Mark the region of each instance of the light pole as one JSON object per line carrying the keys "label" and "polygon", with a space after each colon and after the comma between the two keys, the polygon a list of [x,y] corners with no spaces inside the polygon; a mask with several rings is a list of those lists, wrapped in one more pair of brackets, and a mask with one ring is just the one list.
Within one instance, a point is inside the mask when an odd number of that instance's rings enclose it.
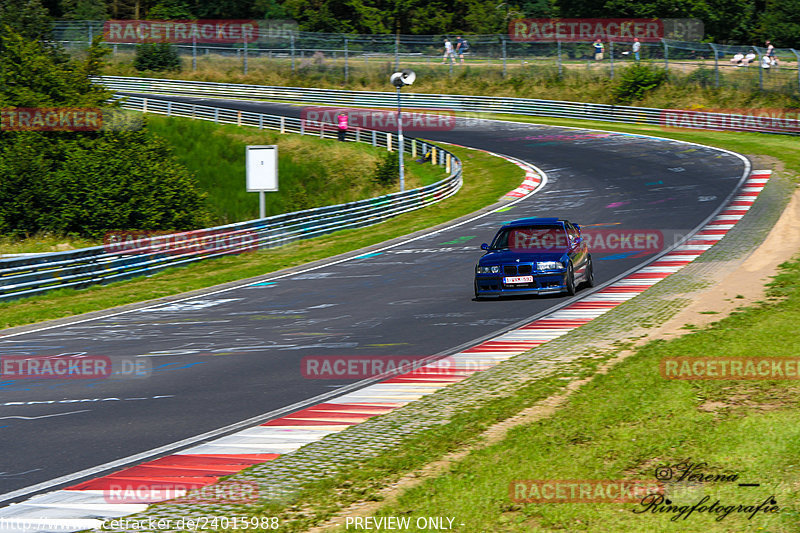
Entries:
{"label": "light pole", "polygon": [[410,85],[415,81],[416,75],[413,70],[405,69],[402,71],[391,74],[390,81],[396,88],[397,101],[398,146],[399,158],[400,191],[404,193],[404,166],[403,162],[404,158],[404,140],[402,126],[401,94],[400,90],[403,86]]}

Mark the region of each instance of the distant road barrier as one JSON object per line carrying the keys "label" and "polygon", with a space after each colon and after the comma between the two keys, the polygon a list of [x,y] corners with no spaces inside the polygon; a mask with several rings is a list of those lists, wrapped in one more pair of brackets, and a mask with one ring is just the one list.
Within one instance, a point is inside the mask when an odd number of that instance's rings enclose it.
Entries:
{"label": "distant road barrier", "polygon": [[[434,184],[407,191],[349,203],[310,209],[206,229],[152,237],[140,241],[140,245],[112,243],[96,247],[0,260],[0,301],[35,295],[62,288],[83,288],[95,284],[112,282],[154,273],[165,268],[184,265],[206,259],[262,248],[271,248],[341,230],[372,225],[392,217],[436,203],[455,194],[462,185],[461,161],[446,149],[414,139],[407,139],[403,148],[413,156],[431,152],[431,163],[446,167],[450,176]],[[309,134],[323,138],[336,138],[336,127],[297,118],[263,114],[149,98],[127,98],[124,108],[172,116],[190,117],[218,122],[272,129],[287,133]],[[358,128],[348,132],[348,139],[394,150],[398,149],[397,136],[390,133]]]}
{"label": "distant road barrier", "polygon": [[[739,110],[729,113],[664,109],[563,101],[504,97],[434,94],[403,92],[403,107],[422,109],[439,109],[469,113],[491,113],[576,119],[635,124],[658,125],[667,128],[682,128],[792,134],[800,134],[800,118],[797,111]],[[254,85],[147,78],[104,76],[96,80],[114,91],[205,97],[241,98],[339,106],[392,108],[396,106],[396,95],[391,92],[360,91]]]}

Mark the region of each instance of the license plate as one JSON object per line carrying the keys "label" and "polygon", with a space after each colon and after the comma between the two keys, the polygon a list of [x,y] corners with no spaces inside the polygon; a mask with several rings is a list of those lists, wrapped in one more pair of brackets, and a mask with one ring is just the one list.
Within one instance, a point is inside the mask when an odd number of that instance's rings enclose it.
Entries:
{"label": "license plate", "polygon": [[514,284],[533,283],[533,276],[514,276],[512,277],[504,277],[504,284]]}

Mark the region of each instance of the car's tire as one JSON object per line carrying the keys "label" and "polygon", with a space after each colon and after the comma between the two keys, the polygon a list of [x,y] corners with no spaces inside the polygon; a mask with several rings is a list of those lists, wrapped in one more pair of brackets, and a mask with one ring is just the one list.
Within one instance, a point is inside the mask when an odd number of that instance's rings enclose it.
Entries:
{"label": "car's tire", "polygon": [[478,291],[477,282],[476,280],[474,283],[474,297],[476,301],[481,300],[481,296],[480,298]]}
{"label": "car's tire", "polygon": [[593,262],[591,256],[589,256],[587,264],[585,277],[584,286],[588,288],[594,287],[595,283],[593,269]]}
{"label": "car's tire", "polygon": [[571,261],[568,266],[565,283],[566,285],[565,291],[567,295],[572,296],[576,294],[576,289],[574,275],[574,271]]}

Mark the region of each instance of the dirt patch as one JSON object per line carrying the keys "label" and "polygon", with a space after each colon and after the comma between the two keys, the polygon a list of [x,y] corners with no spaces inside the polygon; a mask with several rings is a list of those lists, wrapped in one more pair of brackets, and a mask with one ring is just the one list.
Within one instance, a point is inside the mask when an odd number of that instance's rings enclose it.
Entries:
{"label": "dirt patch", "polygon": [[748,257],[719,283],[707,289],[691,294],[692,303],[662,325],[656,328],[644,340],[648,341],[660,338],[672,338],[686,333],[685,325],[690,324],[697,327],[702,327],[719,320],[738,308],[762,300],[765,295],[765,286],[778,272],[779,265],[793,258],[800,249],[800,234],[797,230],[800,226],[800,190],[796,190],[777,223],[757,250]]}
{"label": "dirt patch", "polygon": [[[637,345],[661,338],[671,338],[687,333],[686,323],[701,327],[726,316],[739,307],[751,304],[763,298],[766,284],[778,271],[778,266],[793,257],[800,248],[800,190],[797,190],[776,224],[760,247],[744,260],[732,261],[730,273],[718,284],[691,294],[692,303],[678,314],[637,341]],[[362,517],[371,516],[386,504],[394,502],[405,491],[447,471],[450,465],[465,457],[473,450],[491,445],[503,439],[510,429],[518,425],[529,424],[555,414],[557,410],[571,395],[598,375],[606,373],[616,364],[636,352],[626,350],[604,363],[592,377],[570,382],[564,391],[540,401],[510,418],[488,428],[481,436],[478,443],[452,453],[402,477],[377,493],[381,501],[358,502],[343,510],[323,524],[308,530],[309,533],[321,533],[338,526],[343,526],[346,517]],[[745,397],[732,397],[724,401],[712,400],[700,405],[699,409],[708,412],[715,412],[737,406],[736,400]],[[753,404],[748,406],[768,410],[780,407],[782,402],[744,402]]]}

